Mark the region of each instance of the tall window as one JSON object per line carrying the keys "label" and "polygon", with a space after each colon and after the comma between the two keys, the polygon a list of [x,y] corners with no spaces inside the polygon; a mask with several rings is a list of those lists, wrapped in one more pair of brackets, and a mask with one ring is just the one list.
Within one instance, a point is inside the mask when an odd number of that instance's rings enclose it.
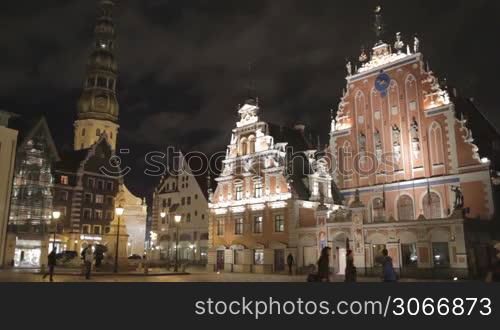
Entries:
{"label": "tall window", "polygon": [[88,178],[88,186],[92,188],[94,187],[95,180],[93,179],[95,178]]}
{"label": "tall window", "polygon": [[243,227],[244,221],[243,223],[243,218],[236,218],[235,221],[235,235],[242,235],[243,233]]}
{"label": "tall window", "polygon": [[68,185],[69,184],[69,180],[68,176],[61,176],[60,179],[60,183],[64,185]]}
{"label": "tall window", "polygon": [[85,193],[84,198],[85,203],[92,203],[92,194],[88,193]]}
{"label": "tall window", "polygon": [[284,215],[275,215],[274,221],[275,223],[275,232],[284,232],[285,228],[284,219]]}
{"label": "tall window", "polygon": [[373,222],[380,222],[385,220],[384,211],[384,203],[382,198],[375,198],[372,203],[372,218]]}
{"label": "tall window", "polygon": [[255,198],[259,198],[262,197],[262,192],[263,186],[262,188],[262,183],[261,181],[257,181],[255,182],[254,183],[254,196]]}
{"label": "tall window", "polygon": [[191,197],[189,197],[191,196],[187,197],[187,205],[190,205],[191,203]]}
{"label": "tall window", "polygon": [[186,222],[191,222],[191,215],[189,212],[186,217]]}
{"label": "tall window", "polygon": [[222,219],[218,219],[217,222],[217,235],[220,236],[224,235],[224,220]]}
{"label": "tall window", "polygon": [[401,220],[411,220],[415,219],[414,214],[414,208],[413,201],[410,196],[406,195],[401,195],[403,196],[400,196],[397,203],[398,211],[398,219]]}
{"label": "tall window", "polygon": [[97,185],[98,189],[102,191],[103,189],[104,191],[104,182],[102,180],[98,180]]}
{"label": "tall window", "polygon": [[82,130],[82,136],[85,136],[86,131],[84,127]]}
{"label": "tall window", "polygon": [[252,154],[255,153],[255,140],[256,142],[255,135],[254,137],[253,135],[249,137],[248,142],[248,154]]}
{"label": "tall window", "polygon": [[418,262],[418,258],[417,251],[416,243],[411,243],[409,244],[401,244],[401,248],[402,260],[403,266],[408,267],[416,267]]}
{"label": "tall window", "polygon": [[241,200],[243,196],[243,186],[241,185],[237,185],[235,189],[236,189],[236,200]]}
{"label": "tall window", "polygon": [[429,127],[429,142],[431,161],[433,165],[444,164],[443,141],[442,136],[442,131],[440,125],[435,122]]}
{"label": "tall window", "polygon": [[240,155],[242,156],[247,154],[247,140],[246,138],[242,138],[240,144]]}
{"label": "tall window", "polygon": [[254,219],[254,233],[259,234],[263,232],[263,217],[261,216],[255,216]]}
{"label": "tall window", "polygon": [[104,196],[102,195],[96,195],[95,198],[95,203],[99,204],[103,204],[104,202]]}
{"label": "tall window", "polygon": [[102,210],[95,210],[95,220],[97,220],[98,221],[103,219],[103,214]]}
{"label": "tall window", "polygon": [[259,265],[263,264],[264,262],[264,250],[262,249],[258,249],[254,250],[254,264]]}
{"label": "tall window", "polygon": [[441,218],[441,205],[440,198],[438,194],[434,192],[430,192],[425,195],[423,201],[423,205],[424,215],[426,219],[437,219]]}
{"label": "tall window", "polygon": [[449,266],[450,262],[449,253],[449,246],[447,242],[433,242],[432,244],[433,256],[433,262],[435,267],[445,267]]}
{"label": "tall window", "polygon": [[91,210],[89,209],[84,209],[83,213],[83,217],[85,220],[89,220],[91,217]]}
{"label": "tall window", "polygon": [[182,205],[185,205],[185,197],[182,197],[181,202]]}

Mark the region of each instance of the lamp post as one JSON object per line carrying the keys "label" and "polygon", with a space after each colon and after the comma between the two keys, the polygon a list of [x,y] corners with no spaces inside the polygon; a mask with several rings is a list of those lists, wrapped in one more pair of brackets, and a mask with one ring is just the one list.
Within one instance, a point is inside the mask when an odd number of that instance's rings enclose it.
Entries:
{"label": "lamp post", "polygon": [[53,245],[52,249],[54,250],[55,249],[56,239],[57,225],[57,221],[60,217],[61,213],[60,211],[54,210],[52,213],[52,218],[56,221],[54,222],[55,226],[53,236]]}
{"label": "lamp post", "polygon": [[[166,216],[166,214],[165,210],[163,210],[160,212],[160,216],[162,220],[162,225],[164,224],[164,220]],[[161,253],[161,248],[159,253],[159,257],[160,261],[162,259],[161,256],[162,258]],[[159,245],[160,247],[160,244]]]}
{"label": "lamp post", "polygon": [[123,214],[124,210],[124,209],[120,204],[119,206],[115,208],[115,212],[118,217],[118,224],[116,240],[115,252],[115,256],[114,273],[117,273],[118,271],[118,261],[119,243],[120,229],[121,215]]}
{"label": "lamp post", "polygon": [[179,233],[179,224],[181,220],[181,215],[175,215],[174,218],[175,218],[176,228],[176,236],[175,255],[175,265],[174,272],[178,272],[178,251]]}

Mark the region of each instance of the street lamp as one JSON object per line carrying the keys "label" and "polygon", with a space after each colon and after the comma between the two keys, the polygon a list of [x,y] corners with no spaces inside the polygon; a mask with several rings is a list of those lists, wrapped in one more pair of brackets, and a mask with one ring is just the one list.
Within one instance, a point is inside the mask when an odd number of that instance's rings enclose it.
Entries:
{"label": "street lamp", "polygon": [[[163,210],[160,212],[160,216],[162,220],[162,224],[164,224],[164,220],[166,216],[166,214],[165,210]],[[161,250],[160,250],[159,254],[159,258],[160,260],[162,259]],[[162,229],[163,231],[163,228]]]}
{"label": "street lamp", "polygon": [[55,249],[56,239],[57,225],[57,221],[60,217],[61,216],[61,212],[56,210],[55,209],[52,213],[52,217],[55,221],[55,226],[53,236],[53,250]]}
{"label": "street lamp", "polygon": [[180,215],[175,215],[174,217],[176,225],[176,237],[175,256],[175,265],[174,272],[178,272],[178,251],[179,233],[179,224],[181,220],[182,216]]}
{"label": "street lamp", "polygon": [[118,256],[119,246],[120,226],[121,216],[124,212],[124,208],[120,204],[119,206],[115,208],[115,212],[118,217],[118,224],[116,240],[115,252],[115,256],[114,273],[117,273],[118,271]]}

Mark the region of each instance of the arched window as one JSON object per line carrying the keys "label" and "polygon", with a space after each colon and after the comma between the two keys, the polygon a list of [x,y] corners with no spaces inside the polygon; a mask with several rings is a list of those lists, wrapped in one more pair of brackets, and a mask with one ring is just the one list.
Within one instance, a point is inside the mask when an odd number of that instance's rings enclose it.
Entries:
{"label": "arched window", "polygon": [[434,165],[444,164],[443,142],[442,135],[442,129],[438,123],[434,122],[429,129],[429,143],[431,162]]}
{"label": "arched window", "polygon": [[401,220],[411,220],[415,219],[414,214],[414,208],[413,201],[410,196],[406,195],[401,195],[403,196],[400,196],[397,203],[398,215],[398,219]]}
{"label": "arched window", "polygon": [[98,138],[101,134],[101,132],[99,128],[97,129],[96,130],[96,136],[98,136]]}
{"label": "arched window", "polygon": [[385,221],[384,203],[382,198],[375,198],[372,203],[372,221],[375,222],[380,222]]}
{"label": "arched window", "polygon": [[253,135],[249,137],[248,142],[248,154],[252,154],[255,153],[255,135],[254,137]]}
{"label": "arched window", "polygon": [[247,140],[246,138],[242,138],[240,142],[240,155],[242,156],[247,154]]}
{"label": "arched window", "polygon": [[437,193],[433,192],[432,192],[425,194],[423,201],[423,205],[424,215],[426,219],[437,219],[441,218],[441,202],[440,197]]}

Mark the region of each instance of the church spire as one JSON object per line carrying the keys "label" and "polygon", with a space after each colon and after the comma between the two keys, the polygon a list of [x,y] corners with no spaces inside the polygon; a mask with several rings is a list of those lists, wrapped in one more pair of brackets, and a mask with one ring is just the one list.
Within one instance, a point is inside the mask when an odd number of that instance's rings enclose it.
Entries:
{"label": "church spire", "polygon": [[94,41],[92,50],[87,63],[85,80],[82,93],[77,104],[77,119],[75,123],[75,133],[74,146],[75,150],[90,148],[104,133],[111,146],[115,150],[118,127],[119,104],[117,100],[116,91],[118,70],[114,52],[115,48],[115,28],[113,20],[113,10],[115,6],[115,1],[109,0],[98,0],[98,8],[94,33]]}
{"label": "church spire", "polygon": [[106,120],[117,123],[119,107],[116,96],[117,64],[114,54],[115,42],[115,30],[112,15],[115,4],[110,0],[99,0],[98,10],[96,24],[94,31],[95,39],[92,52],[89,58],[87,65],[86,79],[83,92],[78,103],[78,119],[95,119]]}

